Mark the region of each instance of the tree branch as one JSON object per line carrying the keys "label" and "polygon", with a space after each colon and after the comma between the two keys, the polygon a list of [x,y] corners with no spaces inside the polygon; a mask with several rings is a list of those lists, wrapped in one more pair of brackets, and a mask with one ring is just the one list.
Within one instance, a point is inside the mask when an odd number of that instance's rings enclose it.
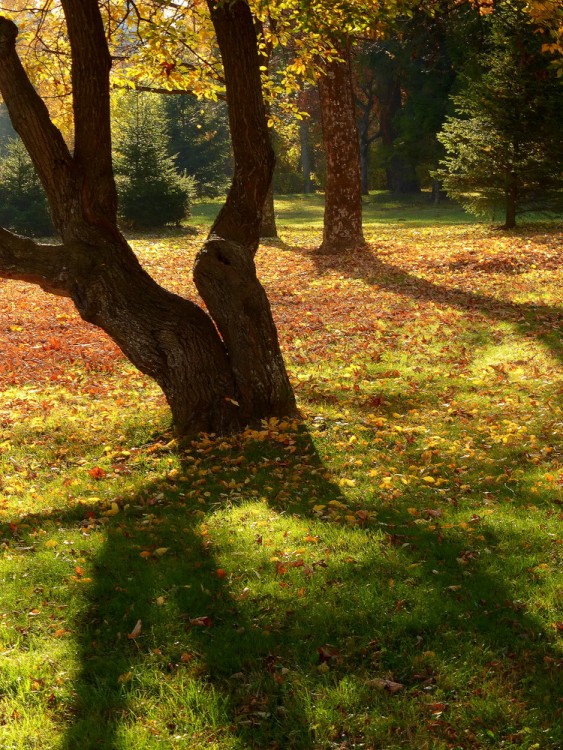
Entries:
{"label": "tree branch", "polygon": [[0,277],[28,282],[38,285],[47,292],[61,296],[69,297],[68,260],[67,250],[60,245],[45,245],[37,243],[30,239],[18,236],[0,227]]}

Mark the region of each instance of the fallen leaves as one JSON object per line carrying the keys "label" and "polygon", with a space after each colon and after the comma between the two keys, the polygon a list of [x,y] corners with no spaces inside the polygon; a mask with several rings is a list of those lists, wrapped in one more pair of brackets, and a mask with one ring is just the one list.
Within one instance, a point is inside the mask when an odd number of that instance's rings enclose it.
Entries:
{"label": "fallen leaves", "polygon": [[404,685],[401,683],[393,681],[388,679],[379,678],[376,678],[365,681],[367,686],[376,688],[379,690],[384,690],[388,692],[393,695],[399,692],[404,689]]}
{"label": "fallen leaves", "polygon": [[128,639],[134,640],[138,638],[141,634],[142,630],[142,623],[141,619],[138,619],[132,631],[127,635]]}
{"label": "fallen leaves", "polygon": [[208,616],[199,616],[201,617],[189,618],[188,620],[189,624],[193,627],[211,627],[213,624],[212,619]]}

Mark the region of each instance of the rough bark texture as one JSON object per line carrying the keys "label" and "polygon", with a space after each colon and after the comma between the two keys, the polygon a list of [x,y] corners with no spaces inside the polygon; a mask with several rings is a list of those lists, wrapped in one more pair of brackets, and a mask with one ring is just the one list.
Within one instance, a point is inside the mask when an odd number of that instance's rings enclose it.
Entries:
{"label": "rough bark texture", "polygon": [[239,0],[228,5],[207,0],[222,56],[228,95],[228,108],[234,159],[234,178],[226,202],[214,223],[207,242],[197,258],[194,269],[194,281],[218,328],[228,351],[237,391],[237,399],[243,421],[270,416],[281,416],[295,413],[295,402],[279,347],[277,334],[267,297],[257,277],[253,258],[259,244],[262,210],[271,182],[274,161],[260,81],[260,58],[257,52],[255,32],[248,4]]}
{"label": "rough bark texture", "polygon": [[267,193],[263,208],[260,232],[261,238],[277,238],[278,236],[275,214],[273,185],[271,183]]}
{"label": "rough bark texture", "polygon": [[[262,134],[243,107],[231,106],[231,124],[239,155],[249,154],[249,163],[238,167],[227,205],[215,224],[214,233],[199,256],[197,274],[210,315],[196,305],[163,289],[145,272],[116,226],[116,194],[111,161],[109,105],[109,57],[97,0],[62,0],[72,52],[73,99],[75,119],[75,147],[72,156],[20,64],[15,48],[17,30],[13,23],[0,17],[0,89],[15,127],[25,142],[46,190],[56,225],[62,237],[62,245],[40,245],[0,229],[0,276],[37,283],[48,291],[71,297],[82,317],[105,330],[139,369],[158,381],[170,405],[177,430],[182,436],[199,432],[228,432],[265,417],[292,414],[296,407],[283,364],[267,298],[256,277],[253,256],[257,248],[262,205],[274,162]],[[225,43],[236,46],[224,63],[228,81],[239,80],[228,68],[246,59],[259,66],[250,10],[244,0],[236,0],[228,6],[211,4],[215,23],[233,26]],[[259,79],[246,79],[246,90],[258,85],[253,98],[261,100]]]}
{"label": "rough bark texture", "polygon": [[344,48],[338,51],[344,62],[333,61],[326,64],[324,75],[320,76],[318,84],[321,110],[321,120],[326,157],[326,169],[325,206],[323,239],[320,252],[337,253],[365,245],[362,228],[362,201],[360,175],[360,153],[355,114],[349,51]]}

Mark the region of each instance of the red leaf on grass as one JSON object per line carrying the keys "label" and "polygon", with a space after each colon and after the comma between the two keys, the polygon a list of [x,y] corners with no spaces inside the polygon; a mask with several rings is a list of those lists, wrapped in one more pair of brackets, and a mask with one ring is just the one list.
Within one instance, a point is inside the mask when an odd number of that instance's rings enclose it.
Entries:
{"label": "red leaf on grass", "polygon": [[212,621],[210,617],[206,616],[198,617],[189,620],[191,626],[195,626],[212,627]]}

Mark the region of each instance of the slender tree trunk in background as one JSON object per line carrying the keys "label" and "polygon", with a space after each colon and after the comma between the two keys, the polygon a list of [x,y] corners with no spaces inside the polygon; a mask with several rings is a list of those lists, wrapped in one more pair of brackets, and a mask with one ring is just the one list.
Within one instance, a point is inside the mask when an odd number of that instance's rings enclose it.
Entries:
{"label": "slender tree trunk in background", "polygon": [[300,153],[302,173],[303,175],[303,192],[306,194],[310,194],[313,192],[313,188],[311,174],[311,154],[309,142],[309,127],[306,119],[302,119],[299,123]]}
{"label": "slender tree trunk in background", "polygon": [[[167,397],[179,435],[201,432],[229,432],[266,417],[295,414],[295,405],[281,356],[267,298],[256,277],[253,256],[257,248],[263,201],[270,181],[273,163],[262,106],[255,33],[249,8],[245,0],[236,0],[228,6],[209,3],[218,29],[231,28],[226,39],[221,33],[228,97],[232,91],[231,124],[237,157],[233,187],[197,262],[196,275],[211,317],[200,307],[162,288],[145,272],[117,227],[115,186],[111,160],[109,93],[110,58],[97,0],[62,0],[71,48],[75,147],[72,155],[22,68],[15,47],[17,29],[12,22],[0,17],[0,89],[13,124],[27,148],[45,188],[62,244],[48,247],[0,229],[0,276],[38,284],[47,291],[70,297],[83,318],[106,331],[135,365],[158,382]],[[240,142],[251,152],[249,165],[240,166]],[[240,98],[242,76],[246,96]]]}
{"label": "slender tree trunk in background", "polygon": [[362,198],[360,176],[360,158],[358,137],[354,106],[349,49],[341,48],[338,54],[345,62],[333,61],[325,64],[325,73],[319,77],[318,85],[320,100],[322,126],[327,168],[325,195],[325,206],[323,240],[319,251],[325,253],[336,253],[364,246],[365,242],[362,228]]}
{"label": "slender tree trunk in background", "polygon": [[379,89],[378,95],[380,107],[380,128],[383,144],[390,156],[386,168],[387,188],[394,193],[415,193],[420,192],[420,183],[414,166],[403,154],[393,153],[397,136],[397,128],[396,121],[402,107],[400,82],[397,77],[387,81]]}
{"label": "slender tree trunk in background", "polygon": [[369,158],[370,142],[366,140],[362,140],[360,144],[361,177],[361,187],[362,195],[367,196],[369,195]]}
{"label": "slender tree trunk in background", "polygon": [[510,170],[507,175],[506,201],[505,214],[505,220],[504,229],[511,229],[516,227],[516,219],[518,196],[518,190],[517,177],[515,173]]}
{"label": "slender tree trunk in background", "polygon": [[369,195],[369,161],[371,143],[382,135],[380,131],[373,133],[373,124],[376,119],[374,115],[375,91],[375,84],[373,78],[358,89],[365,99],[362,99],[358,94],[355,99],[356,109],[360,114],[357,125],[359,137],[360,158],[361,166],[361,184],[362,194],[366,196]]}

